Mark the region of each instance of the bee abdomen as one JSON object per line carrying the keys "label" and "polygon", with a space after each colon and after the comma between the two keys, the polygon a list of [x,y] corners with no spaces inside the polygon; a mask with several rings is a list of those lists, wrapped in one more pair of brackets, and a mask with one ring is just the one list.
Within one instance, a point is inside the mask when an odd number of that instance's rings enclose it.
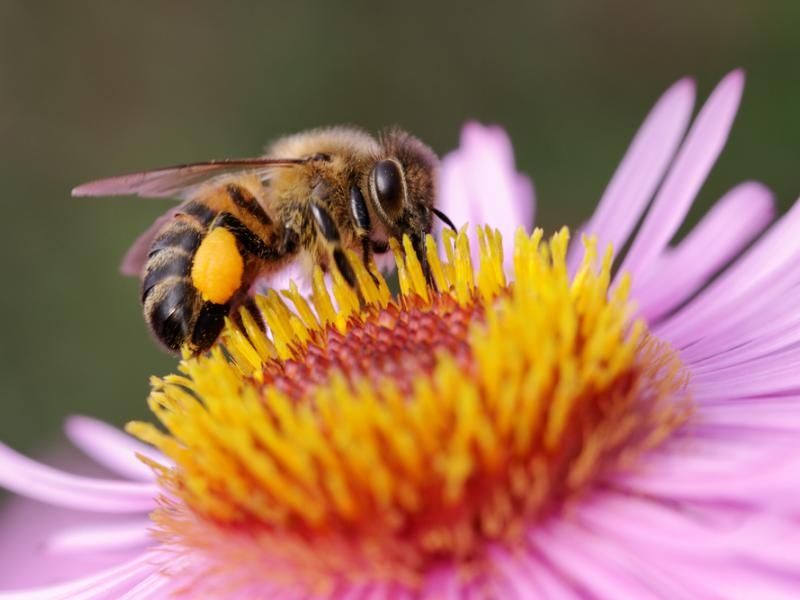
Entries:
{"label": "bee abdomen", "polygon": [[181,250],[191,256],[200,244],[204,233],[204,229],[198,226],[198,223],[192,219],[184,217],[180,214],[170,224],[154,241],[148,253],[148,260],[155,258],[158,254],[166,250]]}
{"label": "bee abdomen", "polygon": [[141,294],[145,317],[156,337],[168,348],[174,352],[178,352],[183,344],[190,340],[201,301],[197,292],[191,281],[190,276],[194,254],[202,239],[203,230],[200,224],[192,217],[175,219],[155,240],[148,254],[148,259],[142,281]]}
{"label": "bee abdomen", "polygon": [[145,316],[153,332],[160,341],[172,351],[178,352],[183,344],[187,342],[193,329],[196,318],[197,292],[187,278],[169,278],[154,285],[145,299]]}
{"label": "bee abdomen", "polygon": [[181,279],[188,278],[192,264],[192,255],[175,248],[170,249],[165,249],[148,262],[143,280],[142,279],[141,298],[143,304],[149,295],[158,284],[164,282],[169,279]]}

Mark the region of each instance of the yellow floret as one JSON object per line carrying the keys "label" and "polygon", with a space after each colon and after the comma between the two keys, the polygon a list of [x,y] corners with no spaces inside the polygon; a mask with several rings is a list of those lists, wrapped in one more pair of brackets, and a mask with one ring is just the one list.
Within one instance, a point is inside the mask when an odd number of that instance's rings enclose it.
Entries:
{"label": "yellow floret", "polygon": [[193,284],[200,292],[204,300],[220,304],[226,303],[241,286],[244,267],[243,259],[238,250],[235,237],[229,230],[218,228],[211,231],[202,241],[195,254],[191,274]]}

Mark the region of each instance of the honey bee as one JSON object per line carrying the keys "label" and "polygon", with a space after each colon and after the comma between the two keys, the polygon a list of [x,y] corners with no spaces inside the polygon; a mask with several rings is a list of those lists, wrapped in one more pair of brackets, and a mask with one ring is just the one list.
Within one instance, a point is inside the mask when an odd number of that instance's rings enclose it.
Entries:
{"label": "honey bee", "polygon": [[317,263],[325,272],[334,266],[350,286],[357,288],[356,274],[345,250],[355,251],[367,265],[373,256],[389,251],[389,238],[408,236],[431,282],[423,245],[435,215],[454,228],[452,222],[435,207],[435,171],[438,159],[432,150],[417,138],[400,129],[387,130],[377,137],[352,127],[333,127],[300,133],[276,140],[261,158],[208,161],[158,169],[95,181],[75,187],[72,196],[138,195],[144,197],[175,197],[183,201],[154,222],[136,241],[123,260],[122,273],[142,277],[141,296],[145,319],[156,338],[169,350],[178,353],[183,346],[195,354],[210,349],[222,330],[226,315],[236,318],[240,305],[249,306],[255,315],[250,291],[255,281],[286,266],[291,261],[301,260],[309,267]]}

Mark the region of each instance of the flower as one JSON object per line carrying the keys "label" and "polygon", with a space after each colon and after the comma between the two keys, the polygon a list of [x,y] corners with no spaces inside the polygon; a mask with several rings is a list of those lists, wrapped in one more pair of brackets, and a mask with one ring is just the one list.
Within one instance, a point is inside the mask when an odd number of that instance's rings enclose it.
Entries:
{"label": "flower", "polygon": [[[162,450],[158,454],[91,420],[72,421],[68,430],[76,443],[129,481],[84,479],[45,467],[4,448],[0,452],[0,483],[16,492],[56,505],[137,518],[53,534],[48,551],[123,552],[119,563],[81,579],[31,591],[31,597],[162,597],[169,592],[220,597],[330,598],[733,597],[795,597],[798,591],[800,494],[799,327],[800,203],[767,230],[774,213],[771,193],[755,181],[737,185],[673,248],[669,244],[726,140],[744,87],[738,70],[722,80],[687,131],[694,99],[693,83],[684,79],[669,89],[648,115],[594,213],[570,247],[564,230],[543,244],[541,231],[512,233],[525,209],[508,218],[533,191],[516,173],[503,132],[469,124],[459,151],[443,160],[441,208],[459,221],[481,219],[483,198],[460,214],[466,196],[453,182],[491,179],[497,230],[477,228],[475,239],[445,233],[439,248],[429,239],[428,255],[439,291],[427,288],[416,257],[395,247],[402,295],[392,300],[383,281],[358,268],[361,297],[336,280],[330,294],[318,274],[310,302],[292,289],[258,299],[272,335],[268,338],[247,318],[244,333],[228,328],[223,352],[182,361],[181,373],[155,381],[150,403],[165,429],[135,423],[129,430]],[[605,247],[629,248],[614,264]],[[134,448],[154,471],[144,471],[134,459]]]}

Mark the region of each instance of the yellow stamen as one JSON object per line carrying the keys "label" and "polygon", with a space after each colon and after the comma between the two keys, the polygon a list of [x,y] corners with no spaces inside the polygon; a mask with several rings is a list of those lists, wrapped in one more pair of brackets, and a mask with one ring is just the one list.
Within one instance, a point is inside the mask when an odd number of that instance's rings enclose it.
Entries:
{"label": "yellow stamen", "polygon": [[676,354],[649,334],[643,322],[632,320],[627,279],[610,292],[611,250],[597,265],[595,242],[586,239],[584,263],[571,279],[566,264],[568,232],[564,229],[545,244],[538,229],[530,237],[520,230],[515,239],[513,283],[506,282],[500,233],[486,228],[479,231],[480,268],[475,276],[465,231],[444,235],[444,260],[430,237],[425,252],[437,290],[428,287],[420,262],[407,239],[394,244],[401,294],[393,300],[384,280],[351,255],[362,298],[334,273],[332,297],[317,270],[309,304],[295,288],[257,298],[271,336],[244,317],[245,335],[229,325],[222,337],[226,352],[217,346],[206,356],[184,358],[180,375],[155,381],[149,404],[167,432],[145,423],[130,424],[129,431],[163,451],[176,465],[157,471],[171,498],[155,517],[163,532],[188,545],[213,545],[213,539],[246,535],[247,557],[270,555],[284,575],[318,588],[336,577],[380,577],[413,584],[425,567],[446,559],[466,566],[480,562],[487,540],[513,545],[529,524],[553,511],[641,451],[661,442],[689,413],[685,374]]}

